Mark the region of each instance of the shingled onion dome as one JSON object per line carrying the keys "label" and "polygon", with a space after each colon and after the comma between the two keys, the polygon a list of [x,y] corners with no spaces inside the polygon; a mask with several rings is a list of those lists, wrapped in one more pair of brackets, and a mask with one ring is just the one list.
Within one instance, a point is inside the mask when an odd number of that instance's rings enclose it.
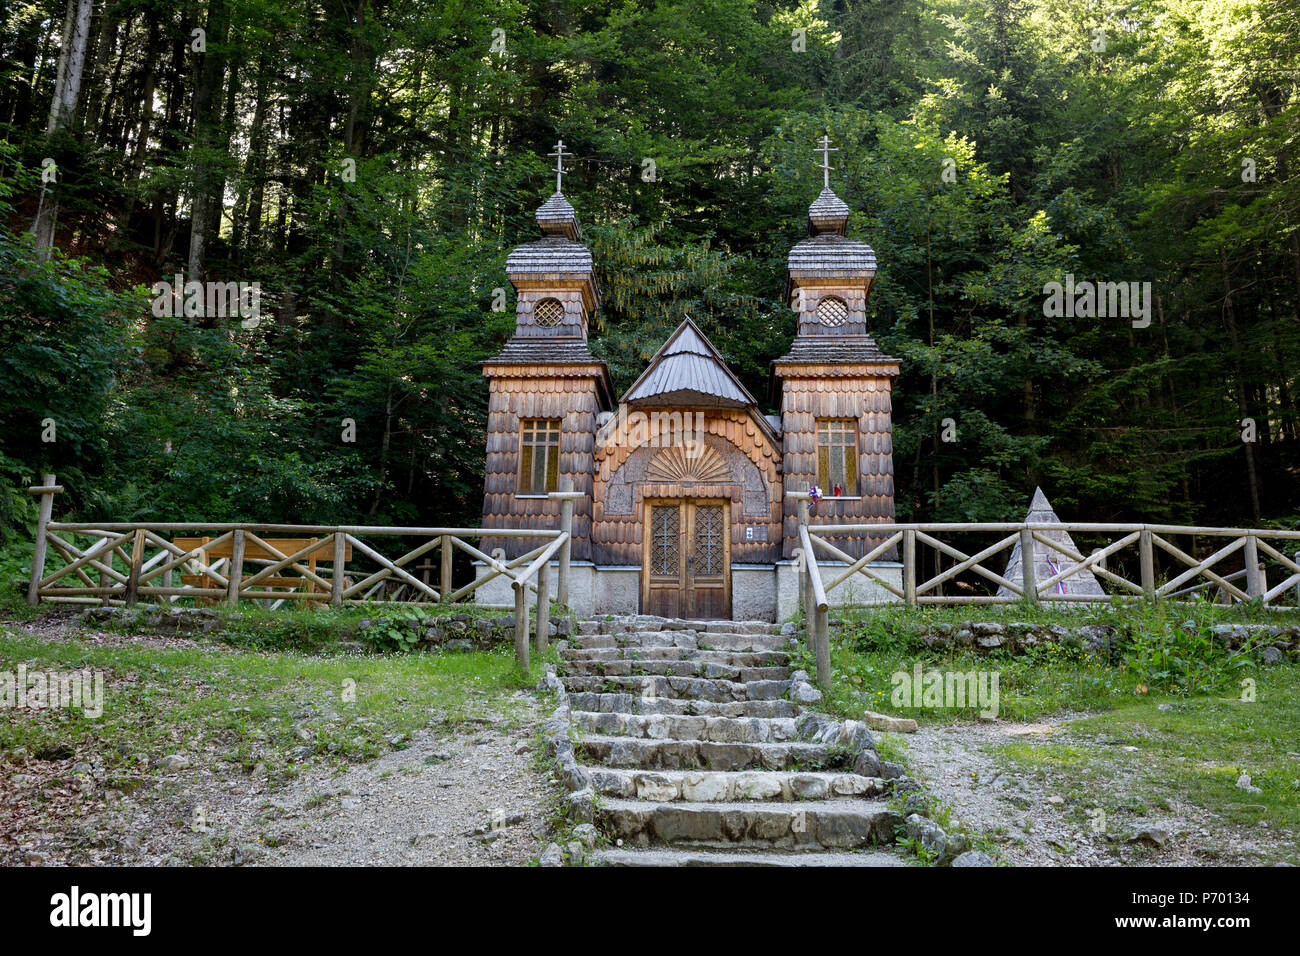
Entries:
{"label": "shingled onion dome", "polygon": [[[505,271],[516,292],[516,330],[501,352],[483,364],[487,367],[496,364],[598,364],[586,345],[590,314],[600,307],[600,293],[591,252],[580,240],[580,227],[573,207],[558,188],[535,213],[542,236],[513,248],[506,257]],[[605,380],[609,377],[601,363],[599,375]]]}
{"label": "shingled onion dome", "polygon": [[808,211],[809,232],[813,235],[824,233],[831,233],[842,236],[845,234],[850,211],[848,206],[828,187],[823,189]]}
{"label": "shingled onion dome", "polygon": [[595,281],[594,265],[591,253],[580,241],[580,228],[575,210],[563,194],[557,191],[537,210],[535,217],[543,234],[542,238],[518,246],[507,255],[506,273],[518,289],[521,282],[552,281],[563,286],[567,283],[577,282],[585,288],[585,308],[589,313],[599,307],[599,291]]}
{"label": "shingled onion dome", "polygon": [[577,242],[580,237],[580,230],[575,210],[561,192],[557,191],[536,211],[536,219],[543,233],[548,236],[560,236]]}
{"label": "shingled onion dome", "polygon": [[810,237],[797,243],[789,253],[787,296],[792,296],[798,287],[808,285],[824,285],[830,280],[843,280],[847,288],[856,288],[865,293],[875,275],[877,262],[873,249],[863,242],[845,236],[850,212],[849,207],[827,186],[821,192],[809,208],[808,217]]}

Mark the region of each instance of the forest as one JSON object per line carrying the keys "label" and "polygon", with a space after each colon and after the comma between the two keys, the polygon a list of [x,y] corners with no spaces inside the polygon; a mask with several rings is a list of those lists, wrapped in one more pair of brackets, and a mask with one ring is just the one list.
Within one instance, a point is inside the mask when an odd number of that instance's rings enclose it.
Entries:
{"label": "forest", "polygon": [[[796,319],[782,298],[786,252],[806,233],[807,207],[822,186],[815,141],[831,137],[832,186],[854,211],[849,234],[873,245],[880,264],[868,308],[873,336],[903,364],[894,392],[895,475],[900,520],[1020,520],[1038,484],[1065,519],[1300,527],[1300,18],[1285,0],[198,0],[0,0],[0,533],[17,566],[35,511],[23,487],[54,471],[65,488],[58,514],[89,519],[434,525],[479,523],[487,388],[479,366],[513,331],[513,299],[503,266],[510,247],[538,236],[533,214],[554,188],[553,144],[572,152],[563,190],[578,211],[605,298],[591,338],[621,391],[685,314],[694,318],[761,402],[772,404],[769,363],[789,345]],[[1144,320],[1045,308],[1046,286],[1069,281],[1150,284]],[[159,307],[154,285],[182,278],[256,290],[256,313]]]}

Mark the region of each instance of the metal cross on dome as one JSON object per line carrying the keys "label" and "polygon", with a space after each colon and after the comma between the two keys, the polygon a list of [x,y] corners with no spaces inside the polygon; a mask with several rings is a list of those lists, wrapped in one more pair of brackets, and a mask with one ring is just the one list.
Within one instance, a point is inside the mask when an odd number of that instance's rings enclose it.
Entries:
{"label": "metal cross on dome", "polygon": [[825,134],[820,141],[820,146],[813,152],[818,152],[822,154],[822,163],[817,167],[823,170],[824,176],[824,188],[829,188],[829,173],[832,168],[829,164],[829,152],[839,151],[838,148],[831,147],[829,137]]}
{"label": "metal cross on dome", "polygon": [[566,157],[572,157],[574,154],[565,151],[562,139],[557,142],[555,152],[549,153],[548,156],[556,158],[556,163],[555,170],[557,179],[556,192],[561,193],[562,177],[564,173],[563,160]]}

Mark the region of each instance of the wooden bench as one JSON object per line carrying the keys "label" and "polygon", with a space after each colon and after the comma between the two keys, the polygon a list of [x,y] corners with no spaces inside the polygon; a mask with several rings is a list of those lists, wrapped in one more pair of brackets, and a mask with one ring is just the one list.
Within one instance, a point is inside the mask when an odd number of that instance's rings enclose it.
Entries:
{"label": "wooden bench", "polygon": [[[273,549],[288,557],[322,540],[314,538],[264,538],[267,548],[249,539],[245,544],[244,560],[278,562],[284,559],[268,549]],[[209,545],[215,539],[211,537],[179,537],[172,540],[175,546],[186,552],[198,550],[197,559],[207,566],[216,559],[233,558],[233,539],[229,538]],[[258,581],[256,587],[270,589],[278,587],[293,589],[305,588],[307,594],[316,594],[316,583],[312,578],[300,575],[271,575]],[[318,561],[333,563],[333,541],[326,541],[320,547],[297,559],[294,564],[304,563],[312,573],[316,573]],[[207,573],[195,574],[183,574],[179,577],[183,585],[207,589],[224,587]],[[257,568],[250,569],[246,564],[240,581],[259,573]],[[352,549],[349,541],[344,548],[344,563],[352,559]]]}

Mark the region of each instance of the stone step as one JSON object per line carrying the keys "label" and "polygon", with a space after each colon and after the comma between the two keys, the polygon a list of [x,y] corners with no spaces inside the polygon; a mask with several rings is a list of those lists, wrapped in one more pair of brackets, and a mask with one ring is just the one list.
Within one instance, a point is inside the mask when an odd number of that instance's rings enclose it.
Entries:
{"label": "stone step", "polygon": [[741,621],[673,619],[647,615],[611,616],[603,619],[582,621],[578,625],[580,634],[609,633],[620,633],[632,631],[680,630],[716,633],[745,634],[777,634],[781,632],[782,625],[759,621]]}
{"label": "stone step", "polygon": [[891,811],[884,801],[855,799],[782,803],[752,801],[740,802],[674,802],[660,803],[623,799],[598,800],[594,811],[596,825],[613,841],[623,840],[623,848],[657,845],[718,847],[757,846],[781,849],[826,849],[845,850],[894,842],[896,813]]}
{"label": "stone step", "polygon": [[574,745],[575,756],[583,763],[619,768],[730,771],[755,770],[850,770],[852,761],[845,752],[817,743],[798,741],[775,743],[722,742],[698,740],[660,739],[588,735]]}
{"label": "stone step", "polygon": [[669,697],[685,699],[690,698],[719,702],[745,700],[780,700],[790,689],[790,680],[760,680],[740,682],[723,679],[653,675],[630,676],[567,675],[560,678],[567,692],[627,693],[642,697]]}
{"label": "stone step", "polygon": [[649,848],[644,850],[610,849],[597,851],[592,858],[597,865],[621,867],[730,867],[895,867],[910,865],[902,856],[886,851],[813,852],[809,850],[784,852],[776,851],[750,850],[742,852],[718,850]]}
{"label": "stone step", "polygon": [[861,776],[853,773],[744,771],[726,772],[668,770],[650,771],[587,766],[595,792],[603,797],[658,802],[688,801],[697,803],[744,800],[753,801],[792,801],[882,797],[892,792],[892,782],[882,778]]}
{"label": "stone step", "polygon": [[720,716],[636,714],[621,712],[571,711],[571,721],[585,733],[606,736],[623,736],[654,739],[704,740],[722,742],[781,742],[799,740],[798,719],[791,717],[752,717],[732,718]]}
{"label": "stone step", "polygon": [[746,683],[760,681],[781,681],[790,677],[790,669],[784,666],[736,667],[717,662],[690,660],[620,660],[567,660],[562,665],[563,673],[559,676],[645,676],[660,675],[684,677],[697,677]]}
{"label": "stone step", "polygon": [[737,718],[752,717],[796,717],[800,706],[786,699],[733,701],[721,702],[663,697],[645,698],[638,694],[585,692],[570,693],[569,702],[572,710],[602,713],[647,714],[681,714]]}
{"label": "stone step", "polygon": [[645,648],[615,647],[581,648],[573,647],[563,649],[558,653],[563,661],[616,661],[623,660],[646,661],[695,661],[722,664],[735,667],[787,666],[791,655],[784,651],[748,651],[699,650],[674,646]]}
{"label": "stone step", "polygon": [[676,648],[691,650],[706,650],[746,652],[759,652],[781,650],[789,645],[790,638],[779,635],[701,634],[691,631],[653,631],[621,634],[604,634],[578,635],[568,638],[569,647],[579,649],[637,648],[642,650]]}

